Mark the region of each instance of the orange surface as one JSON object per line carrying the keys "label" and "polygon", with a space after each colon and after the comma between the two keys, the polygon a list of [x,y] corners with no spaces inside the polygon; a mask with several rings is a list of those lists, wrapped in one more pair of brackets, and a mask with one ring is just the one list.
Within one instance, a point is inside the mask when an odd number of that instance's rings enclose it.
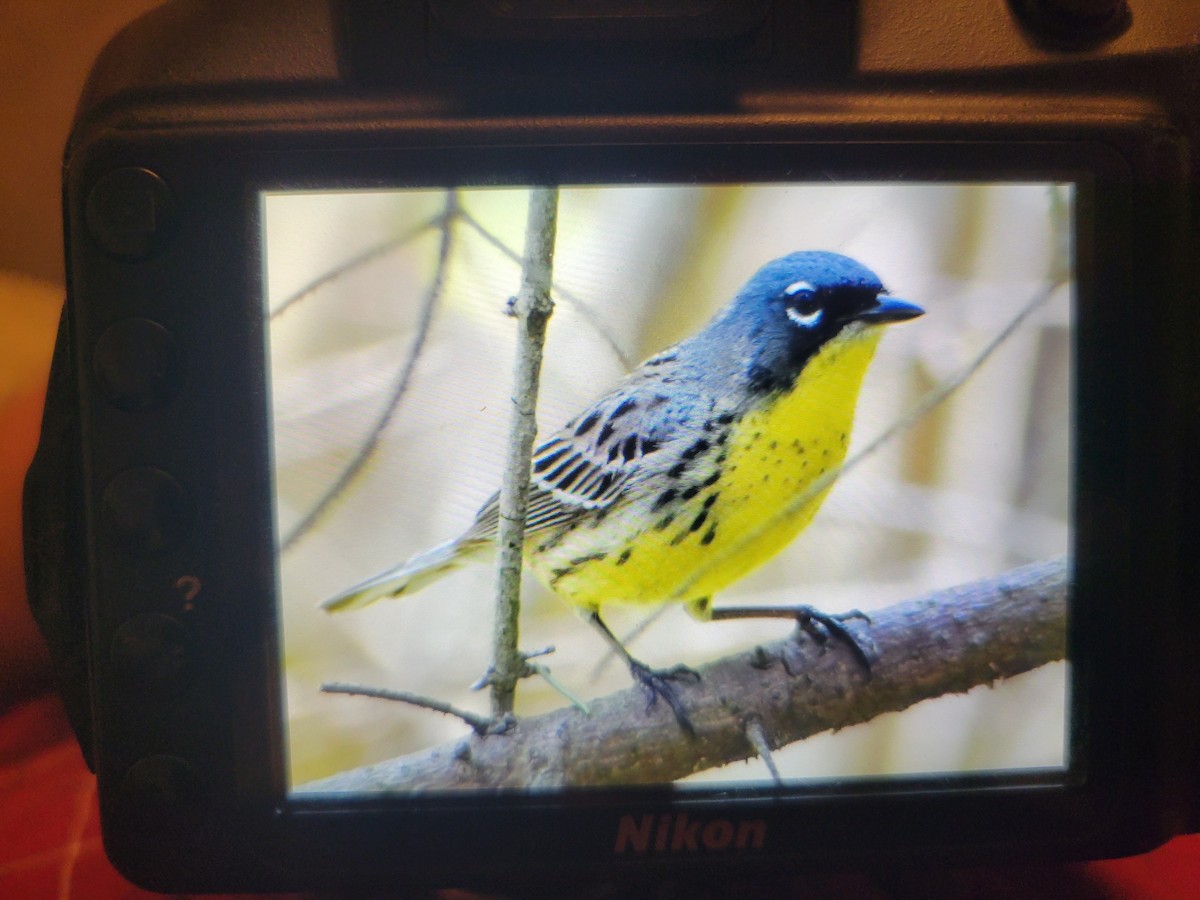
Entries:
{"label": "orange surface", "polygon": [[25,277],[0,272],[0,712],[11,701],[44,683],[48,660],[24,602],[20,504],[23,477],[36,445],[54,335],[62,297],[61,289]]}

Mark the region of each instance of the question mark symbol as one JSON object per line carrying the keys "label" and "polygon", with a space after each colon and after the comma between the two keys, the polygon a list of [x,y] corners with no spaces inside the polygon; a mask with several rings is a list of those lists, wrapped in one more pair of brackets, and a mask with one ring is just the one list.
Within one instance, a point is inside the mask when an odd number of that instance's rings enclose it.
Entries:
{"label": "question mark symbol", "polygon": [[194,600],[201,590],[201,580],[195,576],[189,575],[184,575],[177,579],[174,586],[178,589],[183,592],[184,602],[184,610],[191,611],[194,607]]}

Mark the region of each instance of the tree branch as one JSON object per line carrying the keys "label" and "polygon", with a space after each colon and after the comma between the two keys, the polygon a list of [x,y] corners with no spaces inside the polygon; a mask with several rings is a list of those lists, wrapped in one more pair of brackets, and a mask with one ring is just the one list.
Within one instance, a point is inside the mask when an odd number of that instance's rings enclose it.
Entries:
{"label": "tree branch", "polygon": [[[443,212],[436,219],[421,225],[400,240],[405,241],[431,224],[437,224],[441,230],[435,273],[422,301],[410,350],[395,379],[392,388],[380,414],[358,447],[352,459],[304,516],[281,540],[281,551],[287,552],[313,528],[358,477],[377,450],[385,433],[403,401],[431,330],[434,312],[439,302],[446,279],[454,235],[453,228],[459,206],[457,190],[447,190]],[[330,272],[328,277],[335,277],[361,261],[354,260]],[[375,255],[393,246],[396,242],[390,242],[363,255]]]}
{"label": "tree branch", "polygon": [[921,701],[1010,677],[1065,657],[1069,564],[1063,559],[1026,566],[987,580],[938,591],[872,613],[872,624],[847,623],[873,661],[869,679],[847,650],[832,640],[823,646],[805,636],[788,638],[712,662],[700,669],[701,683],[683,690],[683,698],[698,736],[689,740],[663,703],[647,711],[643,693],[635,687],[595,700],[588,715],[569,707],[520,721],[504,735],[470,736],[454,743],[335,775],[297,788],[304,793],[536,788],[661,783],[755,755],[746,726],[757,719],[760,736],[774,749],[825,731],[868,721],[883,713],[902,710]]}
{"label": "tree branch", "polygon": [[537,430],[536,409],[545,337],[553,306],[550,293],[557,221],[558,190],[554,187],[537,187],[530,192],[521,286],[510,311],[518,320],[518,338],[507,456],[499,498],[499,509],[496,616],[493,641],[493,667],[490,675],[492,716],[498,720],[513,711],[516,684],[526,673],[526,661],[519,651],[518,634],[521,577],[532,449]]}

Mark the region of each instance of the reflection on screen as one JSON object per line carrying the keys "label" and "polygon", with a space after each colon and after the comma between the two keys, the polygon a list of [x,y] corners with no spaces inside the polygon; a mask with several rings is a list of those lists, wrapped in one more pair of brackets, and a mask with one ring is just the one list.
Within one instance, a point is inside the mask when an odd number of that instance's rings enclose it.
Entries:
{"label": "reflection on screen", "polygon": [[[701,621],[713,609],[807,604],[830,615],[857,609],[874,620],[905,600],[1065,556],[1071,548],[1070,446],[1074,188],[1050,182],[563,187],[551,266],[554,302],[542,368],[519,642],[540,670],[516,685],[516,718],[599,715],[607,696],[631,688],[631,672],[585,615],[595,607],[629,652],[652,668],[699,667],[790,638],[795,622],[775,617]],[[506,306],[521,288],[528,189],[267,192],[261,196],[288,773],[294,789],[384,761],[450,756],[473,729],[461,719],[412,704],[321,691],[330,682],[408,693],[489,717],[490,691],[471,689],[494,662],[496,493],[505,467],[517,327]],[[1011,678],[933,697],[847,728],[788,742],[766,734],[769,762],[749,736],[739,761],[699,764],[683,785],[773,784],[801,786],[824,780],[957,773],[1062,771],[1068,762],[1068,668],[1061,658]],[[378,575],[416,558],[400,596],[331,615],[320,607]],[[647,725],[689,739],[667,704],[641,701]],[[847,618],[846,627],[870,650],[871,621]],[[924,315],[869,312],[902,300]],[[753,695],[726,702],[753,719]],[[834,634],[824,653],[855,656]],[[753,281],[764,264],[804,254]],[[540,787],[538,766],[526,760],[528,787]],[[675,681],[687,706],[687,677]]]}

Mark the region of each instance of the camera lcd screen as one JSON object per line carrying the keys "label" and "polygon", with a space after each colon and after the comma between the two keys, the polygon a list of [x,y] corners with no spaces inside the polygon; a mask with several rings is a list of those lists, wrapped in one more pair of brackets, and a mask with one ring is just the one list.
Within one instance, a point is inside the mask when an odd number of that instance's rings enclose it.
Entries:
{"label": "camera lcd screen", "polygon": [[[577,766],[580,788],[672,783],[681,790],[789,789],[857,779],[900,783],[918,776],[1062,779],[1072,758],[1070,670],[1064,643],[1027,628],[1038,655],[1013,677],[974,676],[900,697],[885,711],[869,711],[796,740],[762,727],[753,677],[727,691],[707,666],[729,660],[803,684],[827,675],[851,687],[886,681],[873,633],[901,603],[932,596],[948,623],[910,651],[915,681],[936,676],[939,652],[986,641],[988,625],[955,627],[961,585],[981,590],[1030,564],[1064,565],[1072,544],[1072,385],[1077,185],[1067,182],[904,182],[565,185],[556,192],[556,241],[531,256],[553,285],[536,410],[533,489],[516,645],[530,666],[515,688],[514,731],[594,718],[601,737],[546,767]],[[422,772],[441,766],[438,791],[475,791],[469,749],[507,736],[475,734],[493,714],[497,580],[493,497],[505,479],[519,327],[511,302],[531,275],[526,233],[533,194],[527,187],[260,192],[277,556],[281,744],[289,796],[423,792]],[[650,759],[603,760],[608,715],[616,728],[645,728],[645,755],[682,747],[677,776]],[[588,616],[594,609],[632,657],[661,674],[678,705],[633,680],[630,668]],[[723,715],[746,735],[738,753],[710,754],[704,740]],[[817,620],[769,616],[721,619],[712,610],[801,606],[819,611]],[[527,752],[521,775],[501,787],[534,790],[557,785]],[[798,336],[787,365],[762,364],[761,345]],[[373,580],[401,594],[362,605],[355,588]],[[833,660],[814,674],[803,660]]]}

